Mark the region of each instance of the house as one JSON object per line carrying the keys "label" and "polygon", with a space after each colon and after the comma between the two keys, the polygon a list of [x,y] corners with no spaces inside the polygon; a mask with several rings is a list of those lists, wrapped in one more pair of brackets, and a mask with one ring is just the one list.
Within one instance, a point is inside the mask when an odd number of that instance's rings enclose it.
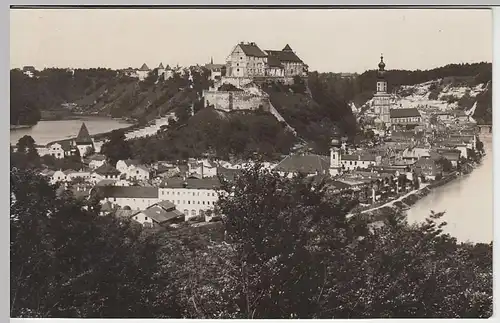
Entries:
{"label": "house", "polygon": [[151,173],[150,169],[143,165],[141,165],[131,164],[128,169],[126,173],[126,179],[133,180],[141,181],[148,180],[151,178]]}
{"label": "house", "polygon": [[141,67],[141,68],[136,71],[137,74],[140,81],[142,81],[147,77],[151,70],[150,69],[146,64],[145,62]]}
{"label": "house", "polygon": [[210,79],[214,81],[220,80],[223,74],[223,72],[225,69],[225,65],[223,64],[215,64],[213,63],[213,59],[212,57],[210,64],[206,64],[205,67],[205,68],[209,70],[211,74]]}
{"label": "house", "polygon": [[288,44],[280,51],[274,50],[268,50],[264,51],[259,48],[255,42],[241,42],[235,46],[226,60],[226,77],[242,77],[246,78],[261,77],[270,77],[274,76],[283,77],[306,76],[307,72],[307,66],[294,52]]}
{"label": "house", "polygon": [[91,172],[89,171],[79,170],[81,171],[70,171],[72,170],[64,172],[66,173],[66,179],[69,183],[70,182],[75,180],[88,181],[91,179]]}
{"label": "house", "polygon": [[165,69],[162,63],[161,61],[157,69],[157,74],[159,77],[163,76],[164,72],[165,74]]}
{"label": "house", "polygon": [[31,78],[35,75],[36,71],[36,69],[32,66],[24,66],[22,70],[24,75],[26,75]]}
{"label": "house", "polygon": [[441,155],[443,157],[450,161],[453,167],[457,167],[459,161],[461,156],[461,154],[460,150],[454,149],[437,149],[437,153]]}
{"label": "house", "polygon": [[96,182],[97,182],[104,179],[117,180],[119,179],[120,173],[117,169],[112,166],[108,164],[105,164],[95,170],[92,174],[92,179]]}
{"label": "house", "polygon": [[122,174],[128,174],[129,167],[133,165],[138,165],[141,163],[137,160],[128,159],[126,160],[119,160],[116,165],[116,169]]}
{"label": "house", "polygon": [[140,223],[144,227],[160,227],[165,226],[169,224],[175,223],[184,222],[185,216],[183,213],[176,209],[176,207],[173,203],[166,201],[161,201],[150,206],[144,210],[134,214],[131,218],[136,221]]}
{"label": "house", "polygon": [[454,118],[454,116],[448,112],[439,112],[435,114],[438,121],[439,120],[445,122],[452,121]]}
{"label": "house", "polygon": [[199,161],[192,159],[188,161],[188,175],[197,175],[201,178],[212,177],[217,176],[217,164],[208,160],[203,160]]}
{"label": "house", "polygon": [[49,155],[50,155],[58,159],[62,159],[70,156],[74,153],[76,149],[74,149],[71,145],[69,141],[60,141],[62,142],[57,142],[49,145]]}
{"label": "house", "polygon": [[87,158],[88,164],[91,169],[96,169],[102,166],[106,163],[106,158],[104,155],[100,154],[95,154]]}
{"label": "house", "polygon": [[390,121],[391,125],[395,126],[402,125],[400,126],[411,125],[419,125],[422,121],[422,117],[420,113],[417,108],[398,108],[396,109],[390,109]]}
{"label": "house", "polygon": [[412,131],[392,131],[390,137],[393,142],[404,143],[408,143],[415,142],[422,139],[423,135],[420,132],[416,133]]}
{"label": "house", "polygon": [[216,178],[211,178],[195,179],[189,178],[185,179],[181,178],[171,178],[165,180],[159,188],[159,198],[162,200],[166,200],[176,205],[178,209],[184,213],[187,219],[198,216],[206,216],[208,211],[213,212],[215,204],[218,200],[218,192],[221,187],[220,181]]}
{"label": "house", "polygon": [[305,155],[290,155],[286,157],[272,169],[276,171],[282,176],[288,175],[289,178],[300,173],[308,176],[321,175],[328,174],[329,170],[330,164],[328,157],[318,155],[309,154]]}
{"label": "house", "polygon": [[66,174],[64,171],[60,170],[54,172],[51,178],[51,182],[52,184],[61,182],[65,182],[66,180]]}
{"label": "house", "polygon": [[75,145],[78,150],[81,157],[85,157],[90,154],[93,153],[94,148],[94,144],[92,139],[85,124],[86,123],[82,123],[81,127],[77,136],[74,142]]}
{"label": "house", "polygon": [[344,154],[340,155],[340,165],[343,170],[348,170],[365,169],[375,165],[379,165],[381,162],[381,156],[376,156],[372,154],[366,153],[364,154],[350,154],[352,155]]}
{"label": "house", "polygon": [[430,157],[429,153],[429,149],[425,148],[417,147],[407,147],[402,153],[402,159],[405,163],[406,164],[411,165],[415,163],[418,160],[422,158],[426,158]]}
{"label": "house", "polygon": [[122,208],[127,207],[133,210],[143,210],[160,201],[158,195],[159,189],[155,187],[127,186],[104,186],[100,187],[95,187],[92,193],[97,195],[101,199],[101,203],[109,202]]}
{"label": "house", "polygon": [[442,175],[443,170],[441,165],[435,160],[431,158],[425,157],[423,157],[418,160],[415,164],[415,169],[417,173],[418,174],[424,176],[425,179],[430,180],[434,180]]}

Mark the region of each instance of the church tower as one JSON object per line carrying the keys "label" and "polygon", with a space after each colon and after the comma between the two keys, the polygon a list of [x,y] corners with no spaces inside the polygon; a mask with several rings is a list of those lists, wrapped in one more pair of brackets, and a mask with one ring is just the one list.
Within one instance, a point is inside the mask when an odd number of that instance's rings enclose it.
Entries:
{"label": "church tower", "polygon": [[383,60],[383,56],[381,55],[381,59],[378,65],[379,68],[377,72],[377,90],[374,96],[374,101],[373,103],[374,107],[374,111],[382,121],[386,124],[390,124],[390,95],[387,91],[387,82],[385,77],[386,73],[385,68],[385,64]]}
{"label": "church tower", "polygon": [[330,155],[330,167],[329,172],[331,176],[336,176],[342,173],[341,154],[341,147],[342,145],[340,136],[336,133],[335,133],[331,142]]}

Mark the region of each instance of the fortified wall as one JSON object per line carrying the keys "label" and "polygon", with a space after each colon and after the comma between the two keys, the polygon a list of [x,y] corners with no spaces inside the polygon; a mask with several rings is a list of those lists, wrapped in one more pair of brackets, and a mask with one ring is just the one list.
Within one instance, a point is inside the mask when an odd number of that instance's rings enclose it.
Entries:
{"label": "fortified wall", "polygon": [[254,111],[260,108],[264,109],[264,111],[269,111],[269,107],[270,105],[268,97],[251,93],[244,91],[216,91],[210,90],[208,91],[203,91],[204,103],[205,106],[213,105],[215,109],[225,111],[227,112],[239,110],[250,110]]}

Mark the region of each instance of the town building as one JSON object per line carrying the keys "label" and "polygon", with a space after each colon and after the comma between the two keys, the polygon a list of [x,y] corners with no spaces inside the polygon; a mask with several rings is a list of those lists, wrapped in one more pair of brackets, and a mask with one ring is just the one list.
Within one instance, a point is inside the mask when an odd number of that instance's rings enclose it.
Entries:
{"label": "town building", "polygon": [[190,176],[194,176],[198,178],[214,177],[217,176],[217,164],[211,161],[207,160],[203,160],[199,161],[193,159],[189,159],[191,160],[188,160],[188,175]]}
{"label": "town building", "polygon": [[108,164],[104,164],[98,168],[93,172],[91,176],[91,180],[96,183],[102,180],[117,180],[119,179],[121,174],[116,168],[111,165]]}
{"label": "town building", "polygon": [[104,155],[100,154],[95,154],[87,158],[88,165],[89,167],[90,168],[94,170],[102,166],[106,163],[106,158]]}
{"label": "town building", "polygon": [[221,187],[220,181],[216,178],[211,178],[197,179],[189,178],[185,179],[181,178],[171,178],[165,180],[159,188],[159,198],[162,200],[166,200],[176,205],[177,209],[181,210],[185,215],[187,219],[199,216],[208,216],[207,212],[213,214],[214,207],[218,200],[218,192]]}
{"label": "town building", "polygon": [[211,80],[215,81],[219,81],[222,77],[224,74],[226,69],[226,65],[224,64],[215,64],[213,63],[213,59],[212,57],[210,63],[205,65],[205,68],[209,70],[211,74],[210,77]]}
{"label": "town building", "polygon": [[147,77],[151,70],[150,69],[146,64],[145,62],[141,67],[141,68],[136,71],[138,77],[140,81],[142,81]]}
{"label": "town building", "polygon": [[135,165],[134,164],[129,166],[126,173],[126,178],[129,180],[142,181],[149,180],[151,177],[151,170],[147,167],[144,165],[139,164]]}
{"label": "town building", "polygon": [[415,164],[415,170],[417,174],[418,175],[422,176],[427,180],[435,180],[439,177],[442,176],[443,170],[441,165],[435,160],[431,158],[427,158],[423,157],[418,160]]}
{"label": "town building", "polygon": [[278,172],[282,176],[287,176],[291,177],[300,173],[307,176],[324,175],[329,173],[330,164],[327,156],[324,156],[309,154],[305,155],[290,155],[286,157],[279,163],[273,169]]}
{"label": "town building", "polygon": [[157,73],[158,77],[164,76],[163,75],[165,72],[165,68],[162,63],[161,61],[157,69]]}
{"label": "town building", "polygon": [[35,76],[36,71],[35,67],[31,66],[24,66],[22,70],[23,74],[31,78]]}
{"label": "town building", "polygon": [[359,169],[366,169],[370,167],[375,165],[379,165],[381,161],[381,156],[377,156],[370,154],[351,154],[349,155],[345,154],[341,154],[340,159],[341,167],[343,171],[347,171]]}
{"label": "town building", "polygon": [[78,134],[74,142],[74,144],[78,150],[80,155],[82,158],[86,156],[94,151],[94,144],[92,139],[84,122],[83,122],[80,129]]}
{"label": "town building", "polygon": [[388,91],[387,82],[385,77],[386,73],[385,68],[385,64],[383,60],[383,56],[381,56],[381,60],[378,66],[379,68],[377,72],[377,89],[374,95],[373,100],[373,104],[374,112],[377,116],[380,121],[387,125],[389,125],[391,121],[390,116],[391,100],[390,102],[391,97]]}
{"label": "town building", "polygon": [[69,156],[73,155],[76,150],[76,148],[72,147],[70,142],[66,141],[62,141],[60,142],[56,142],[49,145],[49,147],[48,154],[58,159],[62,159]]}
{"label": "town building", "polygon": [[154,204],[160,202],[159,195],[159,189],[156,187],[128,186],[119,186],[109,185],[111,186],[94,187],[92,194],[96,194],[101,200],[102,204],[109,201],[113,205],[122,208],[128,207],[132,210],[144,210]]}
{"label": "town building", "polygon": [[185,216],[183,213],[176,209],[176,207],[173,203],[166,201],[162,201],[152,205],[141,211],[132,215],[132,219],[138,222],[144,227],[151,228],[168,226],[170,224],[182,222],[185,220]]}
{"label": "town building", "polygon": [[125,160],[119,160],[116,164],[116,169],[122,174],[128,174],[129,169],[131,166],[135,166],[140,164],[141,163],[137,160],[129,159]]}
{"label": "town building", "polygon": [[422,117],[420,113],[417,108],[400,108],[396,109],[390,109],[390,124],[395,128],[399,126],[416,126],[422,123]]}

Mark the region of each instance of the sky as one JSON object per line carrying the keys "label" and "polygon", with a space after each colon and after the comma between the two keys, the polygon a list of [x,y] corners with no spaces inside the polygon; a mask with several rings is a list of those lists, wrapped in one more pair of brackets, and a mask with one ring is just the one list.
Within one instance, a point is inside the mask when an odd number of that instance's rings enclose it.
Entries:
{"label": "sky", "polygon": [[287,43],[308,66],[310,71],[329,72],[361,72],[376,68],[382,52],[388,69],[428,69],[454,63],[492,62],[492,14],[491,10],[407,9],[402,10],[372,9],[287,9],[209,9],[10,9],[10,68],[18,68],[29,64],[39,69],[50,67],[94,68],[99,67],[113,68],[140,67],[144,62],[151,68],[157,67],[159,63],[184,66],[208,63],[213,56],[214,63],[223,63],[236,44],[242,41],[256,43],[262,49],[282,49]]}

